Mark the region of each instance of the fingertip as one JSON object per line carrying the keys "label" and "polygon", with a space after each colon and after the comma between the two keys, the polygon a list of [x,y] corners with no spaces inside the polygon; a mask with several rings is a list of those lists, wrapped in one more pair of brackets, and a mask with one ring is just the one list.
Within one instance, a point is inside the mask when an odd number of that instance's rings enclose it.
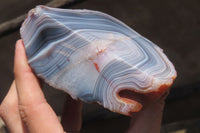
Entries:
{"label": "fingertip", "polygon": [[17,40],[15,48],[15,52],[14,63],[14,73],[16,77],[18,74],[18,73],[22,73],[27,71],[31,71],[31,70],[28,64],[26,54],[24,45],[22,39],[18,40]]}
{"label": "fingertip", "polygon": [[18,39],[16,42],[16,44],[21,43],[23,43],[23,40],[22,39]]}
{"label": "fingertip", "polygon": [[18,56],[19,52],[21,54],[25,54],[25,49],[22,39],[20,39],[16,41],[15,50],[15,57],[17,53]]}
{"label": "fingertip", "polygon": [[22,39],[20,39],[16,41],[15,49],[15,53],[20,50],[24,48],[24,45]]}

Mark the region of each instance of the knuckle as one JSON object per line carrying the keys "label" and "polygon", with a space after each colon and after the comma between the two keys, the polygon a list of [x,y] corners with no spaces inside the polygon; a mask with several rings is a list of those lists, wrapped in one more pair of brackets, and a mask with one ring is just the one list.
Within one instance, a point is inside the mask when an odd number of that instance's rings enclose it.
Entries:
{"label": "knuckle", "polygon": [[39,103],[29,102],[25,103],[21,104],[23,103],[19,103],[18,107],[20,116],[21,116],[21,119],[25,122],[27,122],[31,116],[37,112],[41,111],[40,108],[42,106],[47,103],[45,102],[47,101],[42,101]]}
{"label": "knuckle", "polygon": [[19,104],[18,107],[20,116],[22,120],[23,121],[27,121],[27,117],[28,111],[27,110],[27,106]]}

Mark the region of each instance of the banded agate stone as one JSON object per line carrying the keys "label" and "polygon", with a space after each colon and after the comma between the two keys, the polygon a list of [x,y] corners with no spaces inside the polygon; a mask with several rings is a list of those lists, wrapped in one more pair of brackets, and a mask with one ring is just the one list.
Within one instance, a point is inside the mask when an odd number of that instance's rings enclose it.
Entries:
{"label": "banded agate stone", "polygon": [[111,16],[97,11],[87,10],[82,10],[60,9],[43,6],[37,6],[36,8],[31,10],[21,27],[20,32],[24,43],[29,64],[37,76],[41,78],[47,83],[55,88],[60,89],[70,94],[72,98],[81,100],[87,102],[95,102],[112,111],[120,113],[125,115],[129,115],[133,112],[140,111],[145,104],[150,99],[158,98],[166,93],[176,77],[176,72],[173,65],[159,47],[152,42],[142,36],[122,22]]}

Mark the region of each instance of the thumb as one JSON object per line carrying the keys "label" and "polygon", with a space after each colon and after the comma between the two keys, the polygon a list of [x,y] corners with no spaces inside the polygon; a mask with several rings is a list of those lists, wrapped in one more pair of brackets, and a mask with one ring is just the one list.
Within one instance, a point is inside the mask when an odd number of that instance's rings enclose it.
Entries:
{"label": "thumb", "polygon": [[23,122],[24,122],[27,127],[28,131],[31,133],[47,133],[45,132],[52,133],[62,133],[64,132],[62,127],[56,115],[52,109],[46,101],[37,79],[33,73],[31,69],[27,63],[27,60],[25,52],[25,48],[24,48],[22,40],[18,40],[16,44],[15,56],[14,65],[14,70],[16,85],[19,103],[19,112]]}

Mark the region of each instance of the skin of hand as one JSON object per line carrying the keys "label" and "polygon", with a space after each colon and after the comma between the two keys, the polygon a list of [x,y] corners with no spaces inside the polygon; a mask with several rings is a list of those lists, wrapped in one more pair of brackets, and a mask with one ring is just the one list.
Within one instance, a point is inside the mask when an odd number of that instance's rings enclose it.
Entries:
{"label": "skin of hand", "polygon": [[[54,111],[46,101],[40,85],[37,78],[33,73],[29,65],[28,65],[24,46],[22,40],[18,40],[16,44],[15,52],[14,67],[14,71],[15,79],[12,84],[8,93],[4,99],[0,106],[0,116],[4,121],[8,128],[11,133],[64,133],[65,131],[69,133],[79,133],[81,126],[81,111],[82,105],[80,101],[73,100],[70,96],[67,96],[62,118],[60,123]],[[130,127],[127,131],[127,133],[159,133],[160,131],[162,116],[164,105],[164,98],[157,101],[143,109],[139,112],[133,114],[132,119],[131,117]]]}
{"label": "skin of hand", "polygon": [[[8,128],[11,133],[63,133],[64,131],[75,132],[80,131],[81,125],[81,101],[76,101],[67,96],[67,100],[65,105],[66,105],[63,113],[61,124],[59,121],[55,113],[50,106],[46,101],[38,80],[27,63],[27,57],[26,59],[25,49],[22,40],[18,40],[16,44],[15,52],[14,67],[14,71],[15,79],[12,84],[8,93],[4,99],[0,106],[0,115],[4,121]],[[62,122],[64,126],[61,125]]]}

